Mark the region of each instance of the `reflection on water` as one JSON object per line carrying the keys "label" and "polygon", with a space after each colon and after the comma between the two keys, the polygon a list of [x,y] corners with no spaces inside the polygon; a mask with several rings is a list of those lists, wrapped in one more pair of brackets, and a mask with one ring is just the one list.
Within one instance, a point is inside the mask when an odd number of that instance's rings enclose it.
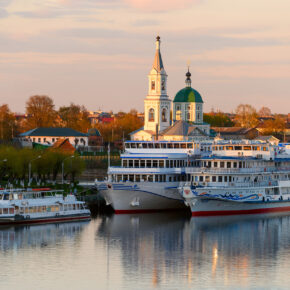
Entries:
{"label": "reflection on water", "polygon": [[30,289],[167,289],[222,288],[241,289],[245,288],[268,289],[287,289],[289,284],[288,271],[290,264],[290,217],[265,217],[261,216],[197,218],[189,219],[179,214],[163,214],[117,215],[99,217],[92,221],[62,224],[11,228],[0,230],[0,289],[9,289]]}

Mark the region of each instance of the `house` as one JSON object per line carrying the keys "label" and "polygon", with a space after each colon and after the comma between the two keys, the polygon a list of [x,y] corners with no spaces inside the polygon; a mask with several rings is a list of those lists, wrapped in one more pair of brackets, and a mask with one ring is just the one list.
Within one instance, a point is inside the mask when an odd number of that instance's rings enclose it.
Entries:
{"label": "house", "polygon": [[54,151],[61,152],[66,154],[73,155],[77,149],[70,143],[68,138],[59,138],[50,148],[49,146],[49,150]]}
{"label": "house", "polygon": [[254,139],[256,141],[265,142],[269,143],[273,145],[278,145],[280,141],[279,139],[273,136],[259,136]]}
{"label": "house", "polygon": [[51,146],[60,139],[67,139],[75,148],[82,147],[87,147],[89,138],[88,134],[82,133],[70,128],[49,127],[47,128],[36,128],[20,134],[18,138],[22,145],[23,146],[32,146],[33,143],[44,145]]}
{"label": "house", "polygon": [[255,128],[232,127],[212,127],[211,129],[215,131],[219,138],[226,140],[234,140],[249,139],[253,139],[259,136],[259,131]]}

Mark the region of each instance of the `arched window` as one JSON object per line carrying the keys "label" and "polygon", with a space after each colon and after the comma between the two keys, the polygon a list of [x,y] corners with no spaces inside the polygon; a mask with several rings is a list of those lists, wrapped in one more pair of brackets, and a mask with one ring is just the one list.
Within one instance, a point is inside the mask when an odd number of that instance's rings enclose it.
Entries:
{"label": "arched window", "polygon": [[149,111],[149,122],[154,122],[155,117],[154,114],[154,110],[152,107]]}
{"label": "arched window", "polygon": [[187,120],[190,120],[191,115],[190,117],[191,114],[190,113],[190,108],[191,110],[190,106],[187,106]]}
{"label": "arched window", "polygon": [[165,89],[165,80],[163,78],[161,83],[162,85],[162,91],[166,90]]}
{"label": "arched window", "polygon": [[167,112],[166,108],[163,108],[162,111],[162,122],[167,122]]}
{"label": "arched window", "polygon": [[155,90],[155,81],[151,81],[151,90]]}

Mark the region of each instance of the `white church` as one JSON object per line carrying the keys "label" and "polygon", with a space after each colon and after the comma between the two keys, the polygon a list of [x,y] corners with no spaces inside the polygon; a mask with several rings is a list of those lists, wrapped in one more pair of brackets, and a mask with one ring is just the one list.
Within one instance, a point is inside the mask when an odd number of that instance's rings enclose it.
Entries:
{"label": "white church", "polygon": [[[203,100],[201,96],[196,90],[191,87],[191,75],[189,71],[186,74],[185,88],[181,89],[176,95],[173,101],[173,103],[167,94],[167,75],[163,65],[160,49],[160,37],[157,35],[156,42],[156,50],[153,65],[148,77],[149,79],[149,87],[148,94],[144,101],[144,127],[131,133],[131,140],[138,140],[149,141],[156,140],[185,141],[201,140],[208,139],[210,134],[210,125],[203,122]],[[170,113],[172,110],[172,121],[170,118]]]}

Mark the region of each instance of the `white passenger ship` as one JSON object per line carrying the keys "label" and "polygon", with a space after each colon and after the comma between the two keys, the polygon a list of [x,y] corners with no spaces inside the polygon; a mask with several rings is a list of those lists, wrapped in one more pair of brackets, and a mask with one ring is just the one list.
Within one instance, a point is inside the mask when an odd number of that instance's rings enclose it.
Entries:
{"label": "white passenger ship", "polygon": [[47,223],[90,219],[90,210],[85,207],[85,203],[81,201],[78,201],[74,195],[68,195],[65,197],[58,191],[29,191],[7,190],[2,190],[0,193],[0,225],[17,224]]}
{"label": "white passenger ship", "polygon": [[219,215],[246,214],[251,214],[277,212],[290,212],[290,156],[283,146],[278,146],[267,143],[260,143],[252,141],[235,141],[237,142],[219,143],[212,144],[212,156],[201,158],[199,161],[200,168],[187,168],[186,173],[190,175],[190,182],[180,187],[180,192],[187,204],[191,208],[192,216]]}
{"label": "white passenger ship", "polygon": [[106,201],[107,204],[112,206],[116,213],[124,213],[145,212],[166,210],[179,209],[185,208],[183,200],[178,191],[179,182],[186,181],[185,167],[196,166],[196,158],[205,155],[209,155],[211,148],[211,143],[201,142],[200,143],[175,141],[127,141],[125,144],[125,151],[121,156],[122,163],[121,167],[108,167],[108,177],[106,181],[96,181],[95,183],[99,191]]}

